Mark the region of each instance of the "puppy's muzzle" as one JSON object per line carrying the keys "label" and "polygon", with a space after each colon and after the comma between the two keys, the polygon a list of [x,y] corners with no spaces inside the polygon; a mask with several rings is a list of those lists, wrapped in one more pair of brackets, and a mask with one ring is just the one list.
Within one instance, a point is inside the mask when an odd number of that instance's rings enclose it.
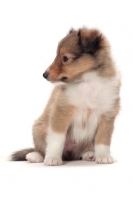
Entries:
{"label": "puppy's muzzle", "polygon": [[49,74],[46,70],[43,75],[44,78],[47,79],[49,75]]}

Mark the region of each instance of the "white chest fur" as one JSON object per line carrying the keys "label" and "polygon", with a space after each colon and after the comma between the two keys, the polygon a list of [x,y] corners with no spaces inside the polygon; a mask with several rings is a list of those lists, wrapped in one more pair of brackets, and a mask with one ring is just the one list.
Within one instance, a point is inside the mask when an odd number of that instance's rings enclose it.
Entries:
{"label": "white chest fur", "polygon": [[87,114],[89,113],[85,110],[82,110],[78,109],[78,112],[75,114],[72,125],[72,130],[71,135],[73,140],[77,142],[75,143],[79,143],[85,140],[85,141],[90,140],[88,141],[92,141],[93,138],[98,124],[99,118],[99,117],[95,111],[90,112],[90,114]]}
{"label": "white chest fur", "polygon": [[118,97],[118,93],[117,89],[119,81],[119,77],[117,76],[111,78],[107,78],[99,77],[95,72],[91,72],[91,73],[86,74],[82,77],[84,81],[74,84],[67,88],[66,93],[69,103],[77,108],[77,112],[73,120],[72,134],[74,139],[78,142],[80,141],[88,138],[90,140],[93,138],[101,115],[111,110],[115,101]]}

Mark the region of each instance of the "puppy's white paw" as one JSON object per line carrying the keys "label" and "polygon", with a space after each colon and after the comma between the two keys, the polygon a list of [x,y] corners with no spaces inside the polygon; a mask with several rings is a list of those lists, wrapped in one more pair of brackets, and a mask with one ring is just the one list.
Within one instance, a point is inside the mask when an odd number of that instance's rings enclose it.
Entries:
{"label": "puppy's white paw", "polygon": [[51,157],[46,157],[44,161],[44,164],[48,166],[56,166],[64,164],[63,163],[62,159],[61,158]]}
{"label": "puppy's white paw", "polygon": [[96,157],[96,162],[99,164],[112,164],[114,161],[113,156],[112,158],[109,154],[109,156],[100,156]]}
{"label": "puppy's white paw", "polygon": [[82,160],[91,161],[95,161],[95,159],[94,152],[92,151],[88,151],[82,154],[84,155],[80,156],[82,157]]}
{"label": "puppy's white paw", "polygon": [[42,155],[38,152],[30,152],[32,153],[28,153],[26,156],[26,158],[29,162],[34,163],[38,163],[43,162],[44,159]]}

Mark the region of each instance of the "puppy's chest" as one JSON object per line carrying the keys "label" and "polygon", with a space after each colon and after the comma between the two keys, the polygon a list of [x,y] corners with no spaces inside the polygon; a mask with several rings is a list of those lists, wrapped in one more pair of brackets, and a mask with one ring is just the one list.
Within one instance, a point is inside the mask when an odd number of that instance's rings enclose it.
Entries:
{"label": "puppy's chest", "polygon": [[91,79],[87,81],[82,82],[76,85],[76,84],[71,87],[68,89],[66,94],[69,102],[72,106],[73,105],[81,110],[88,109],[94,111],[95,111],[100,114],[102,114],[111,110],[114,103],[114,102],[118,97],[117,91],[115,89],[115,81],[111,80],[110,81],[106,80],[103,80],[98,77],[94,77],[95,79],[93,80]]}
{"label": "puppy's chest", "polygon": [[75,111],[75,115],[74,113],[71,129],[71,135],[73,140],[77,142],[75,143],[79,143],[86,140],[92,141],[92,140],[94,137],[96,131],[97,125],[98,127],[99,115],[94,111],[92,111],[86,108],[77,108]]}
{"label": "puppy's chest", "polygon": [[118,96],[114,89],[113,88],[113,83],[100,81],[99,79],[95,81],[91,80],[81,83],[75,86],[71,86],[73,87],[67,91],[67,95],[69,103],[73,105],[76,109],[75,108],[75,113],[73,117],[72,127],[71,131],[72,137],[78,144],[81,141],[90,139],[89,140],[91,141],[94,137],[98,124],[101,115],[111,110],[114,103],[114,101]]}

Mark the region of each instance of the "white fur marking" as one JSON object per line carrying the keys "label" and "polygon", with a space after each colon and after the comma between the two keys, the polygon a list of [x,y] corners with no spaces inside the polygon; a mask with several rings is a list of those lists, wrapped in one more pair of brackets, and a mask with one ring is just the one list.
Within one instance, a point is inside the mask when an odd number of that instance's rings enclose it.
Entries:
{"label": "white fur marking", "polygon": [[72,139],[77,143],[81,142],[85,140],[92,141],[92,140],[94,137],[95,132],[98,124],[98,117],[96,112],[95,111],[91,111],[89,115],[89,117],[87,112],[86,109],[78,109],[77,114],[76,112],[76,116],[74,116],[73,124],[72,129]]}
{"label": "white fur marking", "polygon": [[102,114],[111,110],[114,102],[119,96],[117,89],[116,89],[118,85],[119,81],[119,76],[115,76],[111,78],[107,78],[98,76],[96,72],[89,72],[89,73],[84,74],[81,82],[71,85],[71,87],[68,86],[67,89],[67,94],[69,101],[71,104],[76,106],[79,108],[88,108],[92,110],[96,110],[98,112],[96,113]]}
{"label": "white fur marking", "polygon": [[95,159],[94,152],[92,151],[88,151],[82,154],[84,155],[80,156],[82,157],[82,160],[90,161],[94,161]]}
{"label": "white fur marking", "polygon": [[34,163],[38,163],[43,162],[44,159],[42,155],[38,152],[30,152],[32,153],[28,153],[26,156],[26,158],[29,162]]}
{"label": "white fur marking", "polygon": [[[91,141],[94,137],[95,132],[98,125],[99,119],[99,117],[103,114],[112,110],[115,101],[119,96],[117,89],[117,88],[119,81],[119,74],[113,77],[109,78],[101,77],[97,75],[97,72],[90,72],[83,75],[82,80],[77,83],[75,83],[71,85],[66,86],[66,93],[68,100],[68,102],[76,107],[77,107],[77,112],[74,117],[73,119],[72,128],[72,138],[78,143],[85,140],[89,140]],[[83,128],[83,121],[86,126],[87,127]],[[88,117],[87,112],[91,111],[89,116]]]}
{"label": "white fur marking", "polygon": [[44,164],[48,166],[53,166],[62,165],[63,163],[61,158],[52,157],[48,157],[46,158],[45,159]]}
{"label": "white fur marking", "polygon": [[51,128],[49,128],[47,138],[47,142],[46,153],[44,163],[46,165],[61,165],[62,163],[62,155],[65,142],[66,136],[65,134],[61,133],[57,133],[53,132]]}
{"label": "white fur marking", "polygon": [[100,164],[110,164],[114,162],[113,158],[110,156],[110,147],[106,145],[97,145],[96,144],[95,149],[96,162]]}

